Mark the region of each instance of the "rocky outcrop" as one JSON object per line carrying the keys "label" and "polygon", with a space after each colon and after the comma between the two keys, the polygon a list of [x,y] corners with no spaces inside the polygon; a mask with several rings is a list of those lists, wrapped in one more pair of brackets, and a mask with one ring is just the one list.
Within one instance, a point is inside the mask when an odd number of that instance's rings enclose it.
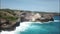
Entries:
{"label": "rocky outcrop", "polygon": [[26,14],[28,13],[22,13],[21,20],[21,22],[28,21],[32,21],[37,22],[35,21],[43,22],[54,21],[53,14],[44,14],[36,13],[34,14],[30,13]]}
{"label": "rocky outcrop", "polygon": [[20,22],[9,21],[9,20],[4,19],[0,19],[0,31],[4,30],[5,31],[10,31],[15,30],[16,27],[20,25]]}
{"label": "rocky outcrop", "polygon": [[17,20],[18,18],[19,17],[14,15],[15,13],[11,11],[0,11],[0,33],[3,29],[3,31],[11,31],[15,30],[16,27],[20,25],[20,21],[18,22]]}
{"label": "rocky outcrop", "polygon": [[54,18],[52,18],[56,15],[60,15],[60,12],[59,14],[57,13],[52,13],[40,12],[36,12],[28,11],[20,10],[16,10],[4,9],[0,9],[0,33],[2,30],[6,31],[10,31],[15,30],[16,27],[20,25],[20,22],[23,22],[27,21],[30,22],[30,21],[34,22],[32,21],[37,22],[38,21],[39,22],[43,22],[54,21]]}

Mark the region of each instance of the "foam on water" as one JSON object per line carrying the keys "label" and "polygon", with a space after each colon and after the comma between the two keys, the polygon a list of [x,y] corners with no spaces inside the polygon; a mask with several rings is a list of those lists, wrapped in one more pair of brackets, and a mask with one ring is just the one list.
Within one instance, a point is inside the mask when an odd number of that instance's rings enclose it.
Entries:
{"label": "foam on water", "polygon": [[[15,34],[17,31],[22,32],[20,31],[24,31],[33,23],[35,23],[44,24],[40,22],[23,22],[19,24],[21,25],[17,27],[16,28],[14,31],[4,31],[0,32],[0,34]],[[54,20],[54,22],[59,22],[59,20]],[[47,23],[51,23],[49,22],[44,22]]]}
{"label": "foam on water", "polygon": [[16,27],[16,30],[12,31],[4,31],[0,32],[2,34],[15,34],[15,32],[20,31],[25,31],[29,26],[32,22],[24,22],[20,23],[20,26]]}
{"label": "foam on water", "polygon": [[54,22],[60,22],[60,20],[54,20]]}

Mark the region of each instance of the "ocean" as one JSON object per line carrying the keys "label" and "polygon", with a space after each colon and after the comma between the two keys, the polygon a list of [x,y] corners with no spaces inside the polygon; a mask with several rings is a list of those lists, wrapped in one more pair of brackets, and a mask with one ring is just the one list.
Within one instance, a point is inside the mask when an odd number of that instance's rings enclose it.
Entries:
{"label": "ocean", "polygon": [[1,34],[60,34],[60,20],[59,22],[60,18],[59,19],[60,16],[54,16],[54,21],[49,22],[41,24],[43,23],[39,22],[26,22],[20,23],[20,26],[16,27],[16,30],[12,31],[8,31],[10,32],[6,31],[2,31]]}

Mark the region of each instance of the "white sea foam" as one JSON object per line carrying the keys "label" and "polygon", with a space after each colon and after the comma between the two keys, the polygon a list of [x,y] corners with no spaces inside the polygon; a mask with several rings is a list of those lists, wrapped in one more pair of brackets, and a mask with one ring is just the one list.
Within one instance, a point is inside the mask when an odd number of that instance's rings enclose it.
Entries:
{"label": "white sea foam", "polygon": [[[32,24],[32,23],[39,23],[39,24],[44,24],[40,22],[22,22],[22,23],[20,23],[20,26],[16,27],[16,29],[14,31],[2,31],[2,32],[0,32],[0,34],[15,34],[18,30],[20,33],[21,31],[25,31],[30,26],[30,24]],[[59,22],[59,20],[54,20],[54,22]],[[48,22],[44,22],[44,23],[48,23]],[[49,23],[50,23],[50,22]]]}
{"label": "white sea foam", "polygon": [[60,20],[54,20],[54,22],[60,22]]}
{"label": "white sea foam", "polygon": [[13,31],[4,31],[0,32],[0,34],[14,34],[18,31],[21,31],[19,32],[24,31],[29,27],[29,25],[33,22],[24,22],[20,23],[20,26],[16,27],[17,28]]}

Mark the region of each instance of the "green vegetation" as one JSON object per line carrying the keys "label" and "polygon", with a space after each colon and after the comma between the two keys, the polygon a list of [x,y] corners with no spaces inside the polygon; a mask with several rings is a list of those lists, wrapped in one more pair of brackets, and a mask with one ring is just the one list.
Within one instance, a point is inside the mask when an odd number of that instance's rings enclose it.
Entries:
{"label": "green vegetation", "polygon": [[9,10],[1,10],[0,8],[0,18],[5,19],[9,19],[7,20],[13,21],[17,20],[18,17],[14,15],[17,15],[13,12],[15,11]]}
{"label": "green vegetation", "polygon": [[0,16],[0,18],[8,19],[9,20],[13,21],[17,19],[17,17],[7,16]]}
{"label": "green vegetation", "polygon": [[49,14],[60,15],[60,13],[52,13],[48,12],[50,13],[46,12],[41,12],[33,11],[29,11],[25,10],[27,11],[23,10],[17,10],[5,9],[0,9],[0,18],[8,19],[12,21],[13,21],[17,20],[18,16],[15,16],[20,13],[15,14],[17,13],[16,12],[20,11],[21,13],[25,12],[23,13],[31,13],[31,12],[35,14],[36,13],[45,14]]}

